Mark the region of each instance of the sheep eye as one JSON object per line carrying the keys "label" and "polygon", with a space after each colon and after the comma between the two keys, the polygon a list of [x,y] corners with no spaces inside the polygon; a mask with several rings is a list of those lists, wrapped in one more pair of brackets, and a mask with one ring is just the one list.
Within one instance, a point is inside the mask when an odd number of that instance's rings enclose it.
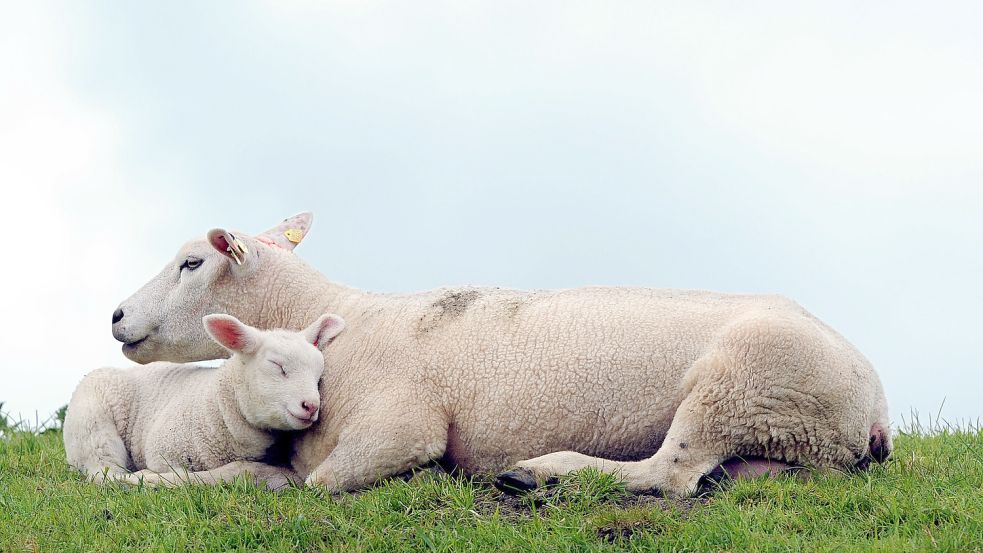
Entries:
{"label": "sheep eye", "polygon": [[193,271],[202,265],[203,260],[198,258],[192,257],[188,257],[180,267],[182,269],[188,269],[189,271]]}
{"label": "sheep eye", "polygon": [[284,366],[279,363],[272,361],[270,362],[272,363],[280,369],[282,375],[285,377],[287,376],[287,373]]}

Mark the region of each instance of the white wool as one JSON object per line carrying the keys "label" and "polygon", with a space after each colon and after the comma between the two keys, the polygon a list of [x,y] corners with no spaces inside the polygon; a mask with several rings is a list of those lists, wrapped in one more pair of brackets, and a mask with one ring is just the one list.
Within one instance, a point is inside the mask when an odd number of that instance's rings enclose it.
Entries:
{"label": "white wool", "polygon": [[[310,483],[324,485],[333,491],[354,489],[441,457],[471,472],[497,471],[517,462],[541,478],[591,465],[623,475],[633,489],[654,488],[679,496],[692,493],[700,476],[733,456],[760,456],[796,464],[849,469],[866,456],[872,427],[888,428],[886,400],[878,377],[866,359],[841,336],[793,302],[780,296],[732,295],[712,292],[611,287],[529,292],[494,288],[454,288],[404,295],[373,294],[332,283],[297,257],[288,242],[268,243],[291,228],[309,231],[310,214],[302,214],[257,237],[217,230],[208,234],[238,240],[246,247],[236,260],[213,240],[190,241],[156,278],[121,305],[125,316],[112,328],[127,356],[137,361],[207,359],[222,353],[188,319],[221,310],[255,325],[297,328],[317,312],[341,313],[351,328],[325,353],[326,370],[321,387],[323,418],[297,441],[292,467]],[[175,284],[174,272],[188,259],[202,259],[201,267]]]}
{"label": "white wool", "polygon": [[161,362],[130,369],[101,368],[87,375],[76,389],[69,404],[63,431],[68,463],[97,480],[143,470],[141,474],[209,471],[235,462],[263,460],[274,441],[274,432],[306,429],[315,421],[320,411],[311,412],[320,402],[318,383],[324,368],[323,353],[312,344],[317,340],[326,345],[345,325],[336,315],[324,315],[300,333],[282,330],[260,331],[226,315],[211,315],[203,319],[209,333],[234,355],[218,368]]}

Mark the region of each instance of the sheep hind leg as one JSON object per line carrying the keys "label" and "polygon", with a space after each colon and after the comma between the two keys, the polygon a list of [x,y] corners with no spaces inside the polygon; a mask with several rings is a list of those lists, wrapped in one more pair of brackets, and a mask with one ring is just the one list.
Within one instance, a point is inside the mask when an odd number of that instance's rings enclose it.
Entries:
{"label": "sheep hind leg", "polygon": [[622,479],[629,491],[661,493],[671,497],[687,497],[695,493],[702,478],[730,457],[700,446],[699,434],[691,430],[686,422],[677,418],[671,426],[663,447],[653,456],[642,461],[626,462],[613,461],[569,451],[556,452],[517,463],[515,468],[497,475],[495,485],[504,491],[513,493],[530,490],[546,483],[558,476],[567,474],[589,467]]}
{"label": "sheep hind leg", "polygon": [[83,380],[70,403],[63,430],[63,436],[67,462],[93,482],[102,484],[111,481],[129,473],[134,464],[117,427],[113,415],[101,400],[100,373]]}
{"label": "sheep hind leg", "polygon": [[[604,473],[613,474],[626,482],[629,488],[639,492],[659,490],[633,482],[643,478],[641,462],[619,462],[596,457],[592,457],[571,451],[558,452],[517,463],[516,468],[500,473],[494,481],[495,486],[508,493],[520,493],[534,489],[554,479],[558,476],[575,472],[589,467]],[[698,486],[710,486],[729,479],[734,480],[752,479],[767,475],[774,476],[793,473],[801,468],[777,460],[755,457],[732,457],[713,468],[698,480]]]}
{"label": "sheep hind leg", "polygon": [[572,451],[561,451],[518,462],[515,467],[497,475],[493,484],[501,490],[508,493],[519,493],[531,490],[550,482],[559,476],[569,474],[587,468],[592,468],[603,473],[608,473],[627,481],[631,479],[631,475],[640,468],[640,462],[623,462],[594,457]]}
{"label": "sheep hind leg", "polygon": [[711,480],[751,478],[769,474],[776,475],[791,469],[791,465],[762,457],[740,458],[739,453],[748,447],[742,447],[740,435],[724,431],[723,423],[707,412],[703,390],[698,385],[684,400],[677,410],[662,446],[654,456],[638,462],[622,462],[607,460],[569,451],[558,452],[519,462],[514,469],[499,474],[495,485],[507,492],[525,491],[541,485],[556,477],[589,467],[622,478],[628,490],[638,492],[652,491],[673,497],[686,497],[695,494],[706,476]]}

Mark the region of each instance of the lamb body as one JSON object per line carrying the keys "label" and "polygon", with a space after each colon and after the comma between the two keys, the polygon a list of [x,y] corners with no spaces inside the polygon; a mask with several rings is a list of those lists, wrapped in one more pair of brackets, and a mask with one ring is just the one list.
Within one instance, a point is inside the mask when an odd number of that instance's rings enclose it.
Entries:
{"label": "lamb body", "polygon": [[211,337],[234,355],[217,368],[161,362],[137,369],[101,368],[84,377],[71,398],[65,422],[64,437],[68,463],[95,479],[133,479],[131,473],[136,470],[143,479],[174,472],[200,473],[200,477],[226,479],[247,469],[261,478],[280,471],[262,463],[276,438],[276,431],[307,429],[318,417],[320,400],[317,384],[324,367],[323,355],[313,342],[327,343],[345,325],[339,317],[324,315],[301,333],[281,330],[259,331],[225,315],[209,315],[202,321]]}

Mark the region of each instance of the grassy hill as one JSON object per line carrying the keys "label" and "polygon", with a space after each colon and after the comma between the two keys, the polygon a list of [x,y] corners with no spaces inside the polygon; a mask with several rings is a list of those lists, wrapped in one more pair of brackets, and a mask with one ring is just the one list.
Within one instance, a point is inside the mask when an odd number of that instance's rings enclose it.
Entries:
{"label": "grassy hill", "polygon": [[560,551],[611,550],[712,551],[915,551],[924,550],[983,551],[983,430],[978,428],[915,430],[897,436],[894,459],[861,475],[815,474],[729,483],[706,497],[681,502],[628,494],[609,476],[588,472],[563,480],[559,485],[522,498],[504,496],[485,482],[422,469],[407,481],[393,479],[362,493],[331,497],[315,489],[291,488],[274,494],[243,481],[218,487],[189,486],[179,489],[157,490],[120,485],[98,486],[85,482],[66,466],[58,424],[47,430],[28,432],[0,419],[0,551],[102,551],[267,550]]}

